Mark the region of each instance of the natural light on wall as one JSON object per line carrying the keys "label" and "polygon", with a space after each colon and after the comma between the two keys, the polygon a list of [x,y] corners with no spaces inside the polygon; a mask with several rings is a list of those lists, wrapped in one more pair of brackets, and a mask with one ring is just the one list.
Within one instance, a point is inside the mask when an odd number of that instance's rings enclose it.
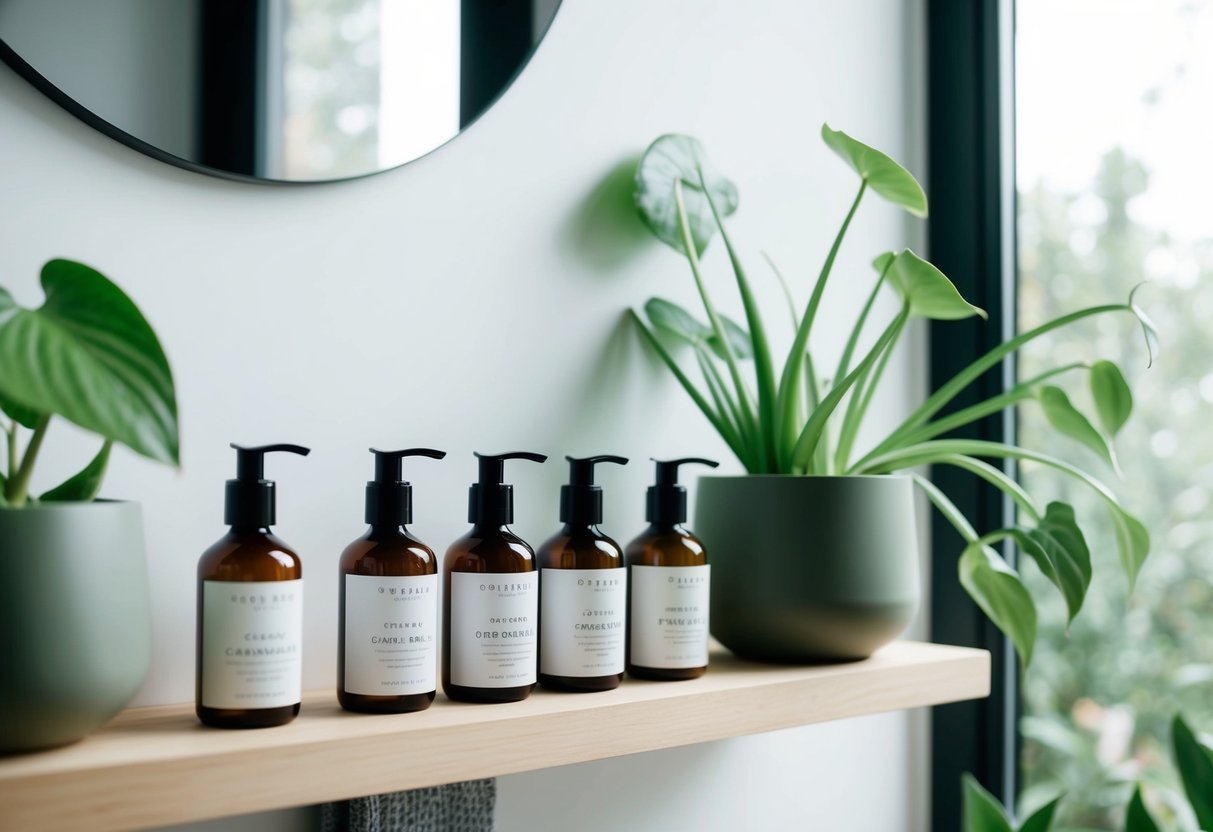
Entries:
{"label": "natural light on wall", "polygon": [[[1138,282],[1149,281],[1138,296],[1160,328],[1163,352],[1150,370],[1139,338],[1116,322],[1063,332],[1022,357],[1019,374],[1030,378],[1047,364],[1107,357],[1124,367],[1135,396],[1135,414],[1117,442],[1123,476],[1106,469],[1101,473],[1152,532],[1153,550],[1132,597],[1113,569],[1098,570],[1082,615],[1067,633],[1061,604],[1041,603],[1040,641],[1024,686],[1023,803],[1034,807],[1066,790],[1061,828],[1120,830],[1133,780],[1144,780],[1146,801],[1155,816],[1178,829],[1196,829],[1180,793],[1168,749],[1169,722],[1179,712],[1195,725],[1213,725],[1213,632],[1207,618],[1213,607],[1213,522],[1209,521],[1213,491],[1213,330],[1213,215],[1207,200],[1213,177],[1213,49],[1213,2],[1185,0],[1017,0],[1016,60],[1021,331],[1066,311],[1100,303],[1123,301]],[[1047,452],[1074,452],[1049,429],[1038,408],[1024,407],[1020,427],[1026,444]],[[1090,539],[1093,560],[1115,559],[1109,531]],[[1064,495],[1081,515],[1096,516],[1099,508],[1076,488]],[[1025,465],[1021,476],[1042,493],[1058,482]],[[1043,586],[1037,598],[1052,599]],[[1028,567],[1027,577],[1045,580]]]}
{"label": "natural light on wall", "polygon": [[381,167],[397,165],[417,157],[455,136],[460,127],[460,4],[444,0],[413,0],[407,3],[389,2],[383,4],[381,23],[381,48],[379,131],[379,162]]}

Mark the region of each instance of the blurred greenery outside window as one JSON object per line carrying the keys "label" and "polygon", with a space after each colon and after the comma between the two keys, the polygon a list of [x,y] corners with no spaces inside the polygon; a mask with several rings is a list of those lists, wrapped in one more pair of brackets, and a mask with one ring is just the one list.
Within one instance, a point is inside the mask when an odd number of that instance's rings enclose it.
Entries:
{"label": "blurred greenery outside window", "polygon": [[[1213,179],[1213,0],[1016,0],[1016,34],[1019,326],[1023,331],[1059,314],[1092,304],[1122,301],[1137,283],[1148,281],[1138,297],[1160,328],[1163,351],[1149,370],[1143,345],[1125,321],[1103,320],[1059,334],[1021,355],[1018,374],[1025,379],[1056,363],[1109,358],[1123,366],[1135,394],[1135,414],[1117,444],[1123,476],[1106,469],[1103,476],[1148,527],[1153,539],[1152,554],[1131,597],[1117,568],[1098,569],[1082,615],[1067,633],[1061,599],[1029,564],[1023,570],[1040,602],[1041,628],[1036,655],[1023,686],[1021,807],[1030,809],[1066,790],[1058,829],[1119,830],[1133,781],[1146,781],[1147,804],[1174,829],[1196,829],[1184,808],[1168,751],[1169,720],[1181,711],[1195,729],[1213,733],[1213,323],[1213,211],[1206,196]],[[1052,494],[1073,504],[1081,516],[1098,517],[1100,508],[1087,492],[1029,464],[1019,472],[1034,493]],[[1025,445],[1059,455],[1086,452],[1050,431],[1038,407],[1022,408],[1019,427]],[[1112,567],[1116,557],[1110,528],[1098,527],[1089,538],[1093,559]]]}

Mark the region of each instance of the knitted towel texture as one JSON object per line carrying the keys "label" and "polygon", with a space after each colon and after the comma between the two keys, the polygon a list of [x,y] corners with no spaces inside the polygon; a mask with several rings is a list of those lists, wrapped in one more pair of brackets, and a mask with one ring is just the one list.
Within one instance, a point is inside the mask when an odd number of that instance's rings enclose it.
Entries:
{"label": "knitted towel texture", "polygon": [[321,832],[493,832],[496,789],[495,779],[484,779],[360,798],[348,801],[323,804],[321,808]]}

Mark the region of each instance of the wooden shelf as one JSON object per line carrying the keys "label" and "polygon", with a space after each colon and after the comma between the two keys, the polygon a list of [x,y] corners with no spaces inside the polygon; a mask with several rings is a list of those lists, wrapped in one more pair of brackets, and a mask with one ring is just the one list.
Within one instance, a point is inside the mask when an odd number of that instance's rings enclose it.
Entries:
{"label": "wooden shelf", "polygon": [[837,665],[796,667],[750,664],[723,653],[714,656],[708,675],[698,680],[665,684],[628,679],[613,692],[576,695],[538,691],[525,702],[500,705],[454,704],[441,696],[425,713],[382,716],[353,715],[340,710],[331,691],[306,695],[301,716],[287,727],[247,731],[208,730],[197,723],[191,705],[131,709],[85,741],[66,748],[0,760],[0,827],[17,830],[118,830],[172,824],[539,769],[863,715],[983,697],[989,693],[989,654],[981,650],[897,641],[866,661]]}

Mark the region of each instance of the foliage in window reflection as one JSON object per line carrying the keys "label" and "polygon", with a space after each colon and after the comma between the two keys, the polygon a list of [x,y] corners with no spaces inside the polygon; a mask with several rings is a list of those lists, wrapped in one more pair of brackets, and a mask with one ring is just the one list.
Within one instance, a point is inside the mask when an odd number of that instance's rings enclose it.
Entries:
{"label": "foliage in window reflection", "polygon": [[284,94],[283,159],[286,179],[326,179],[354,175],[378,168],[378,120],[380,89],[380,0],[291,0],[286,4],[283,79]]}

